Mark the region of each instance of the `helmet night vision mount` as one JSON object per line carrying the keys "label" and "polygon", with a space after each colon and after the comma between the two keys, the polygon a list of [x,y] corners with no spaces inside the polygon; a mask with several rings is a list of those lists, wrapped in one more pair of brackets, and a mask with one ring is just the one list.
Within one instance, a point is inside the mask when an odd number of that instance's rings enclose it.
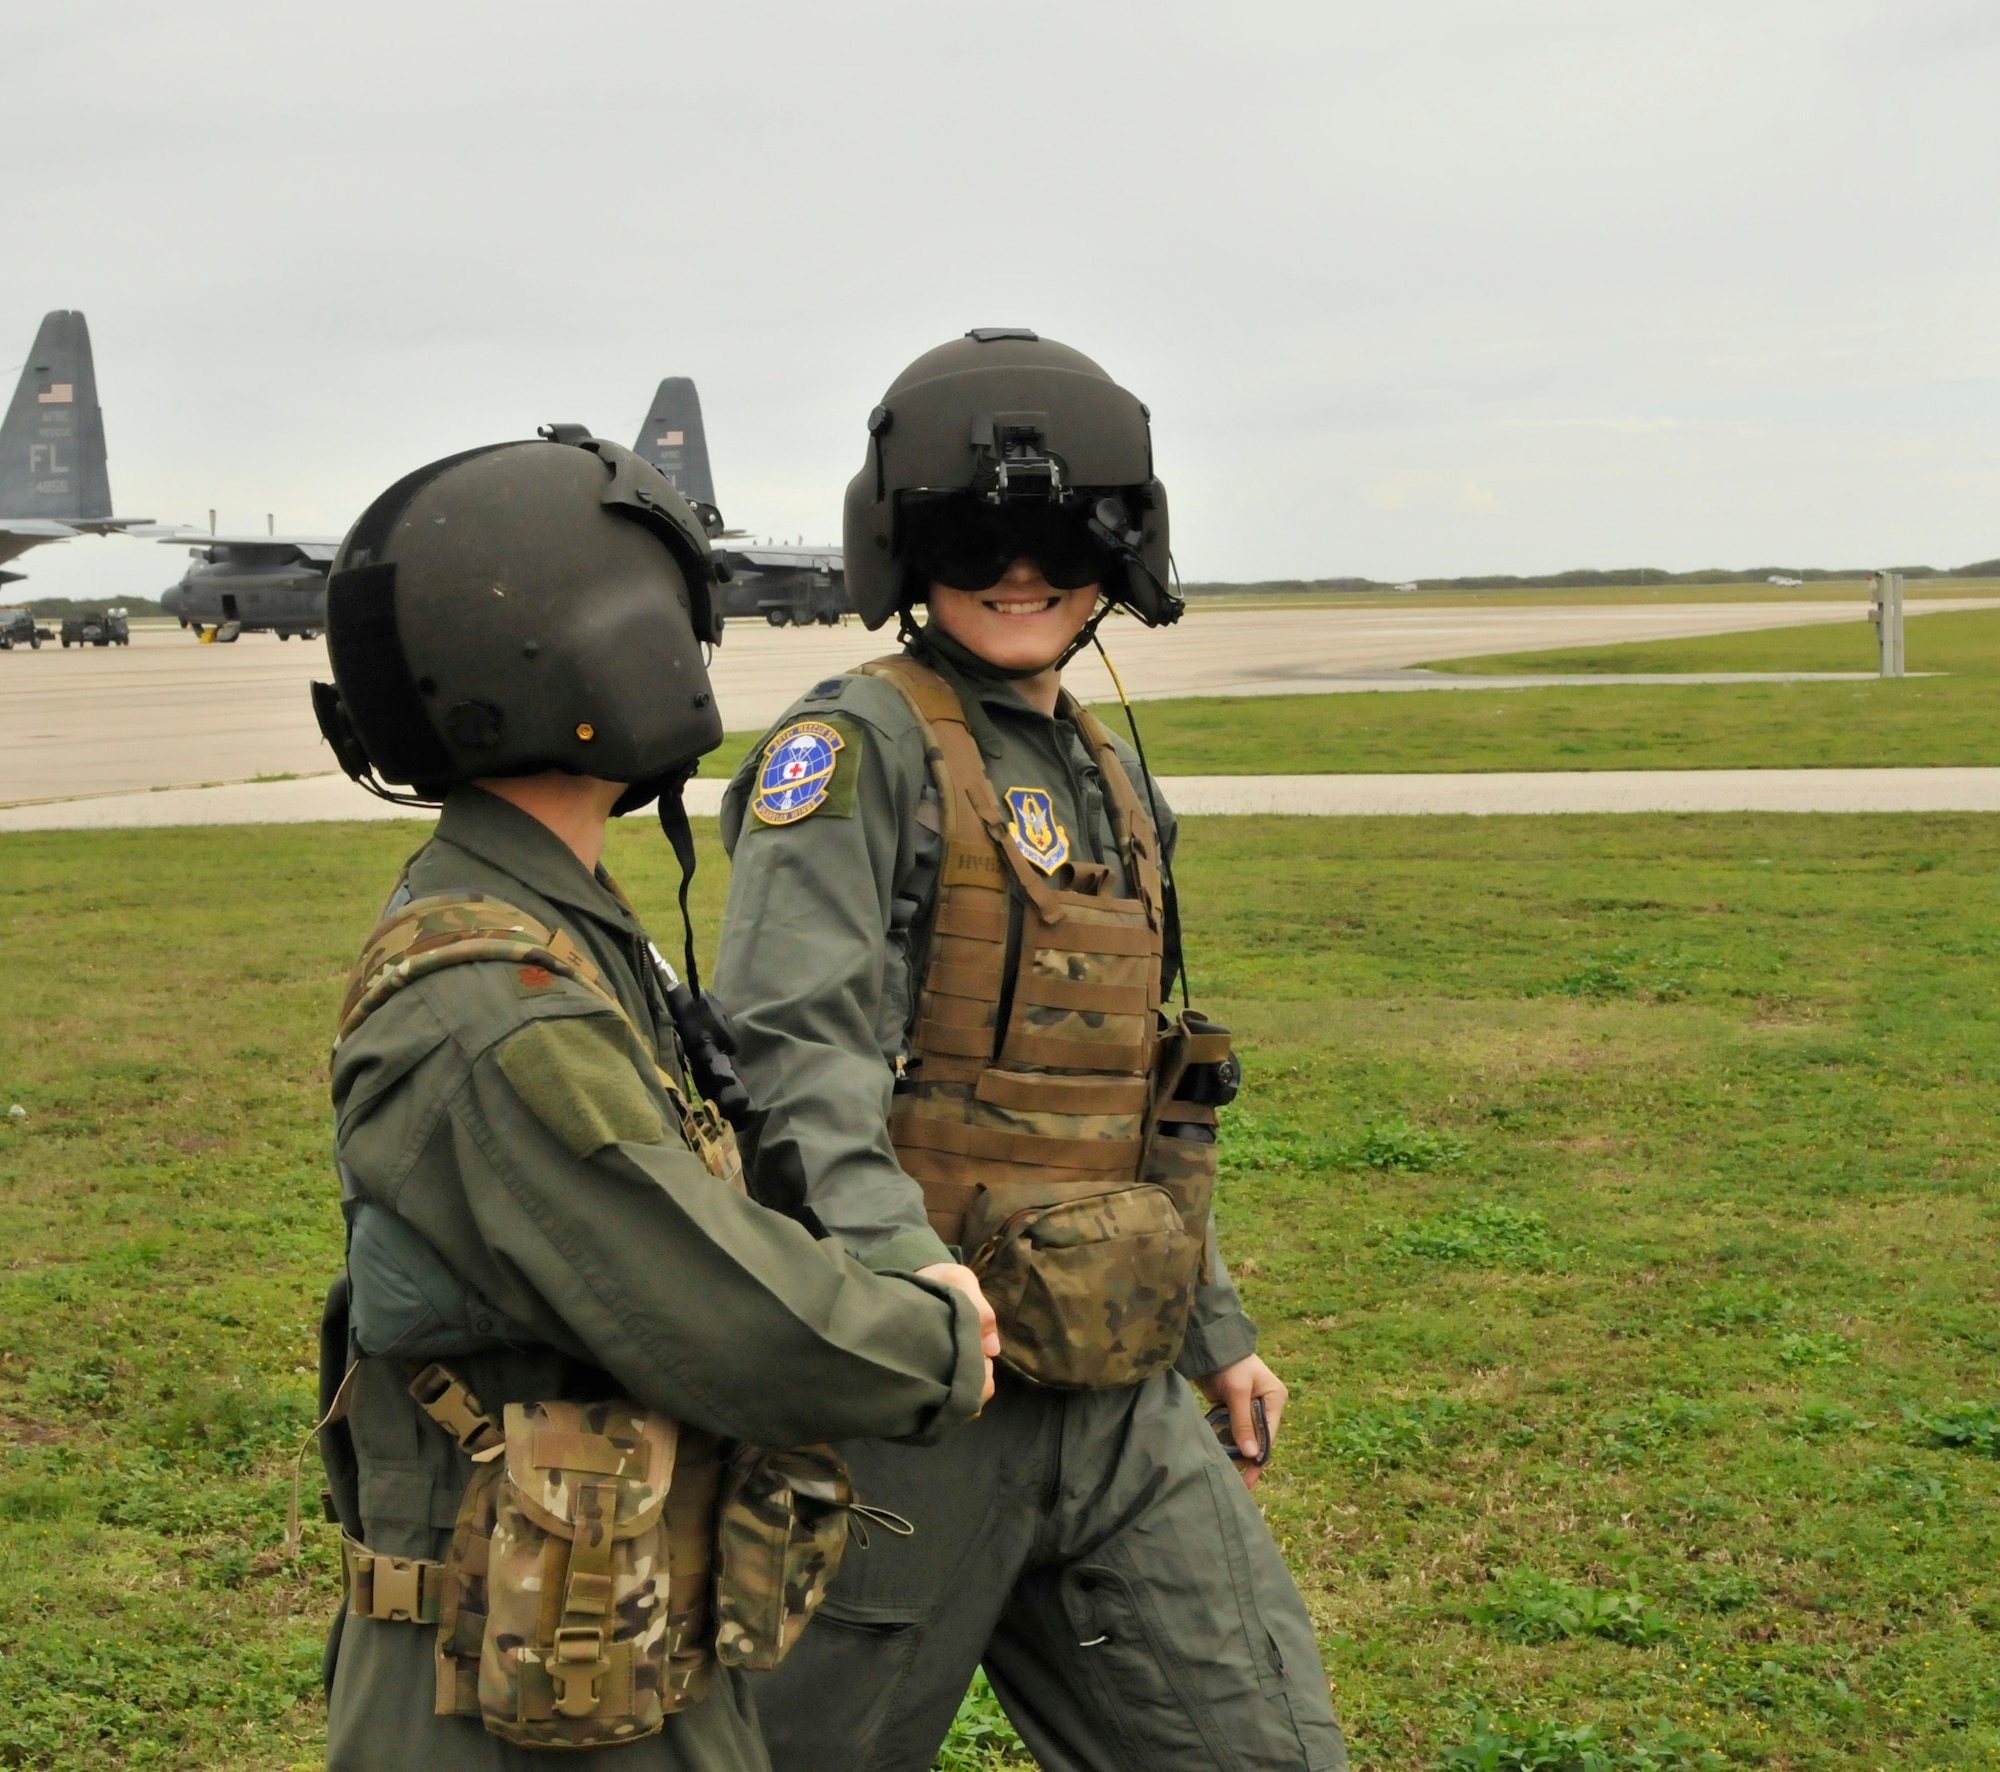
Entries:
{"label": "helmet night vision mount", "polygon": [[[964,574],[980,572],[1011,538],[1030,558],[1062,548],[1059,531],[1069,531],[1068,556],[1087,549],[1109,604],[1123,604],[1149,626],[1176,622],[1185,604],[1168,586],[1171,574],[1166,493],[1153,471],[1149,410],[1089,357],[1023,328],[979,328],[918,358],[896,379],[870,416],[868,458],[848,487],[845,508],[845,568],[849,592],[866,625],[873,629],[927,597],[930,577],[924,563],[946,557],[942,537],[954,527],[963,533],[949,554]],[[1094,580],[1075,576],[1085,561],[1066,561],[1050,584],[1072,589]]]}

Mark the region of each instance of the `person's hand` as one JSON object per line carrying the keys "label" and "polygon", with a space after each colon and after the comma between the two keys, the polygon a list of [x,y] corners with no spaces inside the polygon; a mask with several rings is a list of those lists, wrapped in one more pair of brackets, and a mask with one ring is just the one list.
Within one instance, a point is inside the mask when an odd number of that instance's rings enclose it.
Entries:
{"label": "person's hand", "polygon": [[939,1263],[916,1270],[918,1277],[957,1288],[971,1300],[978,1314],[982,1351],[985,1357],[985,1373],[981,1404],[993,1397],[995,1387],[993,1362],[1001,1349],[994,1310],[985,1297],[977,1277],[970,1268],[957,1263]]}
{"label": "person's hand", "polygon": [[[1252,1410],[1253,1399],[1262,1398],[1268,1431],[1273,1450],[1278,1439],[1280,1419],[1288,1397],[1288,1388],[1261,1359],[1254,1354],[1195,1381],[1211,1405],[1228,1405],[1231,1429],[1244,1460],[1254,1460],[1261,1451]],[[1240,1470],[1246,1487],[1255,1488],[1264,1467],[1248,1462]]]}

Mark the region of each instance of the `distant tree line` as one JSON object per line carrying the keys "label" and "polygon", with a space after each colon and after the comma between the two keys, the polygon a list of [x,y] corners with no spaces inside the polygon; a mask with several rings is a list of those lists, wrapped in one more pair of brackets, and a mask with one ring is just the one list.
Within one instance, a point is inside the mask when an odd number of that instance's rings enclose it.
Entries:
{"label": "distant tree line", "polygon": [[24,606],[7,598],[5,586],[0,586],[0,606],[26,607],[38,618],[63,618],[103,612],[110,608],[121,608],[131,616],[162,616],[165,612],[156,600],[138,596],[124,595],[102,599],[84,601],[68,598],[40,598],[26,600]]}
{"label": "distant tree line", "polygon": [[[1741,570],[1715,568],[1676,573],[1651,568],[1581,569],[1542,575],[1486,575],[1410,580],[1419,591],[1616,588],[1674,585],[1762,584],[1777,576],[1807,582],[1850,581],[1868,577],[1876,568],[1829,569],[1767,566]],[[1191,596],[1266,594],[1387,592],[1399,588],[1398,583],[1357,577],[1342,577],[1307,580],[1294,579],[1248,583],[1192,582],[1181,587]],[[1906,579],[2000,578],[2000,559],[1991,559],[1949,569],[1920,566],[1895,567]]]}

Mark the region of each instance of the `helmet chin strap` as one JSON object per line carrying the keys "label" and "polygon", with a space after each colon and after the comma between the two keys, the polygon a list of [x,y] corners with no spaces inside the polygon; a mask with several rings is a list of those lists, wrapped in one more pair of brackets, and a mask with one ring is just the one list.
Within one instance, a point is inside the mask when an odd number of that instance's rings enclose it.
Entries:
{"label": "helmet chin strap", "polygon": [[662,830],[674,852],[681,874],[678,902],[684,929],[684,956],[688,986],[698,997],[701,991],[689,900],[698,857],[684,801],[685,786],[698,769],[698,761],[668,777],[663,783],[657,798],[657,815]]}

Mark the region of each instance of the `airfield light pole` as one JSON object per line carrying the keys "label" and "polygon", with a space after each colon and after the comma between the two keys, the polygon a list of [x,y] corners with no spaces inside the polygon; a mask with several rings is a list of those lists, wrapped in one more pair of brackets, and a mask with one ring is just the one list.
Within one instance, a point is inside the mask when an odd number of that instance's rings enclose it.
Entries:
{"label": "airfield light pole", "polygon": [[1904,676],[1904,615],[1902,574],[1891,571],[1882,571],[1873,575],[1871,617],[1878,630],[1879,674],[1885,678]]}

